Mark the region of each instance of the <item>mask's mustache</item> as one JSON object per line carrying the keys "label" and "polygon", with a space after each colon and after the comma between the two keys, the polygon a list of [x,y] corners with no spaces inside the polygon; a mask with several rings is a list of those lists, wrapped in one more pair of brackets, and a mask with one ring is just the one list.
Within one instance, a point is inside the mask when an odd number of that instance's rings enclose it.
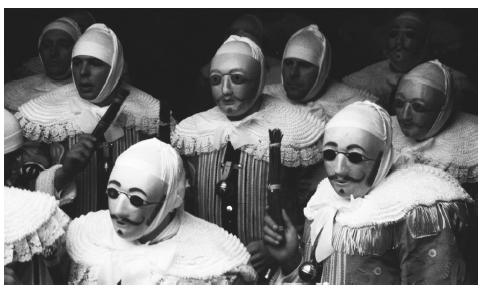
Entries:
{"label": "mask's mustache", "polygon": [[348,176],[332,175],[327,178],[330,180],[343,180],[351,182],[355,182],[356,183],[361,182],[364,178],[364,176],[363,176],[359,179],[358,179]]}
{"label": "mask's mustache", "polygon": [[110,215],[111,218],[121,222],[131,224],[136,226],[140,225],[144,222],[144,218],[141,219],[141,221],[137,222],[131,220],[127,218],[121,218],[115,215],[110,214],[112,215]]}

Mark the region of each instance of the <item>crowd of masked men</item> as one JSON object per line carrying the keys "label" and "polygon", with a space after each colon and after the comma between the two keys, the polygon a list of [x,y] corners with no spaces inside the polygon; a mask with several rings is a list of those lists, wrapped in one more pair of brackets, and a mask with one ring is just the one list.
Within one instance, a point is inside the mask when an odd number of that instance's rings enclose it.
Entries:
{"label": "crowd of masked men", "polygon": [[129,84],[122,42],[108,24],[97,23],[91,13],[77,12],[49,22],[38,37],[38,55],[21,66],[22,77],[4,85],[4,284],[477,284],[477,116],[463,111],[461,103],[475,99],[476,88],[464,74],[433,58],[427,42],[431,33],[426,18],[414,12],[403,12],[390,21],[386,44],[386,58],[337,80],[330,75],[333,49],[322,28],[314,24],[296,28],[287,40],[281,61],[262,53],[263,24],[255,15],[242,15],[231,24],[228,35],[199,73],[216,106],[177,121],[168,104]]}

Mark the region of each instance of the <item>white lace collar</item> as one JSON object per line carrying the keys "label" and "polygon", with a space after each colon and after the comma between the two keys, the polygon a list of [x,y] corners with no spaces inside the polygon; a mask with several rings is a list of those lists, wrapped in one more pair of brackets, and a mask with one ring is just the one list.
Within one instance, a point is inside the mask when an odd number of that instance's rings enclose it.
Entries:
{"label": "white lace collar", "polygon": [[236,147],[260,159],[268,161],[269,147],[268,129],[280,128],[283,134],[281,149],[283,164],[293,167],[318,163],[321,159],[321,139],[325,126],[325,121],[314,117],[306,111],[281,101],[273,97],[265,95],[260,110],[240,121],[232,122],[216,107],[204,112],[196,114],[182,121],[176,128],[171,138],[173,146],[179,150],[181,154],[188,155],[211,152],[219,149],[229,141]]}
{"label": "white lace collar", "polygon": [[[19,111],[15,114],[24,132],[24,136],[30,140],[38,140],[49,143],[62,141],[71,136],[82,133],[90,133],[107,109],[107,107],[99,107],[81,98],[78,93],[74,84],[69,84],[32,100],[20,106]],[[158,123],[159,105],[159,101],[145,93],[131,86],[127,85],[126,86],[130,93],[124,103],[116,123],[119,127],[130,127],[134,126],[137,130],[141,130],[151,134],[156,132]]]}
{"label": "white lace collar", "polygon": [[396,116],[392,116],[393,134],[393,146],[395,151],[396,165],[400,165],[410,163],[419,163],[431,165],[447,172],[460,181],[460,183],[472,183],[477,182],[478,176],[478,129],[477,116],[465,113],[459,113],[453,121],[450,126],[437,135],[424,141],[420,142],[405,136],[401,130]]}
{"label": "white lace collar", "polygon": [[[125,284],[153,284],[164,276],[172,276],[201,279],[205,279],[220,275],[248,262],[249,255],[246,249],[236,237],[217,226],[195,217],[185,212],[180,212],[180,227],[177,234],[170,239],[151,245],[134,244],[121,239],[114,231],[108,209],[96,212],[92,212],[75,219],[70,225],[67,235],[67,249],[74,262],[88,268],[97,283],[115,284],[120,280]],[[113,264],[119,266],[119,270],[106,270],[103,266],[112,266]],[[84,274],[73,274],[74,276]]]}

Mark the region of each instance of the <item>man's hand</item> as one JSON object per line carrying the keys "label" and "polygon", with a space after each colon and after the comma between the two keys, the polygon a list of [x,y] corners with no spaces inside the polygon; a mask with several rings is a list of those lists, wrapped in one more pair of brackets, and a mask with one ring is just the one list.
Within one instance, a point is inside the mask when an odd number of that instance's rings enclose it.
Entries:
{"label": "man's hand", "polygon": [[80,136],[79,140],[66,154],[62,162],[62,168],[57,170],[54,183],[57,190],[61,189],[67,184],[73,180],[75,176],[83,170],[88,164],[93,153],[96,148],[96,143],[97,139],[91,135],[86,134]]}
{"label": "man's hand", "polygon": [[15,273],[12,268],[6,267],[4,267],[4,284],[6,285],[10,285],[21,284],[20,280],[17,277]]}
{"label": "man's hand", "polygon": [[251,256],[249,262],[255,269],[259,275],[263,275],[268,268],[272,262],[272,259],[269,254],[262,240],[258,241],[252,241],[247,245],[247,249]]}
{"label": "man's hand", "polygon": [[87,165],[95,149],[97,139],[91,135],[86,134],[80,136],[79,141],[67,152],[65,157],[62,163],[64,171],[68,175],[75,175],[83,170]]}
{"label": "man's hand", "polygon": [[300,260],[300,255],[298,251],[298,243],[297,232],[293,224],[283,208],[282,210],[282,214],[285,225],[283,234],[278,232],[279,227],[270,216],[266,215],[264,219],[265,223],[264,228],[264,242],[269,253],[282,267],[284,273],[290,272],[293,268],[297,266]]}

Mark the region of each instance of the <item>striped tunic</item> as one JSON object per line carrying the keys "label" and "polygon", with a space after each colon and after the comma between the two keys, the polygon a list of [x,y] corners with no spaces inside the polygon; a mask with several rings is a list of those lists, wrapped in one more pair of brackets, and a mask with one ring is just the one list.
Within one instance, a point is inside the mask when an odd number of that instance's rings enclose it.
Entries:
{"label": "striped tunic", "polygon": [[[268,181],[268,164],[266,161],[258,160],[241,150],[240,163],[242,168],[238,170],[237,201],[237,227],[238,231],[237,235],[243,243],[247,244],[252,241],[263,239],[263,219],[265,214],[267,185]],[[203,153],[193,159],[197,159],[195,184],[196,190],[196,209],[198,216],[204,219],[222,226],[222,215],[221,198],[215,192],[215,186],[217,182],[221,180],[222,169],[221,164],[223,163],[226,146],[219,150],[209,153]]]}
{"label": "striped tunic", "polygon": [[[14,115],[19,120],[25,139],[47,143],[58,142],[62,143],[67,152],[79,141],[79,135],[94,130],[85,128],[86,123],[92,123],[94,127],[99,121],[91,116],[98,114],[99,107],[84,100],[80,97],[74,84],[69,84],[32,100],[20,106],[19,111]],[[122,128],[124,135],[111,143],[112,147],[112,160],[113,164],[122,152],[132,145],[141,140],[142,132],[146,135],[153,135],[157,132],[159,121],[159,101],[148,94],[128,84],[123,85],[130,93],[124,102],[120,113],[116,121],[117,126]],[[99,155],[95,150],[88,164],[84,170],[76,176],[76,198],[72,204],[63,208],[72,218],[93,211],[99,210],[98,197],[105,193],[98,193],[97,186],[101,174],[98,168]],[[90,112],[89,118],[78,119],[78,117]],[[107,148],[110,144],[104,142],[103,146]]]}
{"label": "striped tunic", "polygon": [[[76,176],[77,197],[71,207],[69,215],[72,217],[77,217],[83,214],[86,214],[91,211],[96,211],[100,209],[100,205],[98,205],[98,195],[104,195],[104,193],[99,193],[97,188],[99,176],[104,173],[99,173],[98,163],[98,159],[103,157],[98,157],[98,152],[94,151],[88,164],[82,172]],[[112,160],[115,164],[116,159],[124,150],[141,140],[140,138],[139,131],[136,131],[134,127],[124,129],[124,136],[111,143],[112,147]],[[79,135],[68,137],[68,150],[79,141]],[[108,146],[107,141],[102,146],[107,147]]]}

